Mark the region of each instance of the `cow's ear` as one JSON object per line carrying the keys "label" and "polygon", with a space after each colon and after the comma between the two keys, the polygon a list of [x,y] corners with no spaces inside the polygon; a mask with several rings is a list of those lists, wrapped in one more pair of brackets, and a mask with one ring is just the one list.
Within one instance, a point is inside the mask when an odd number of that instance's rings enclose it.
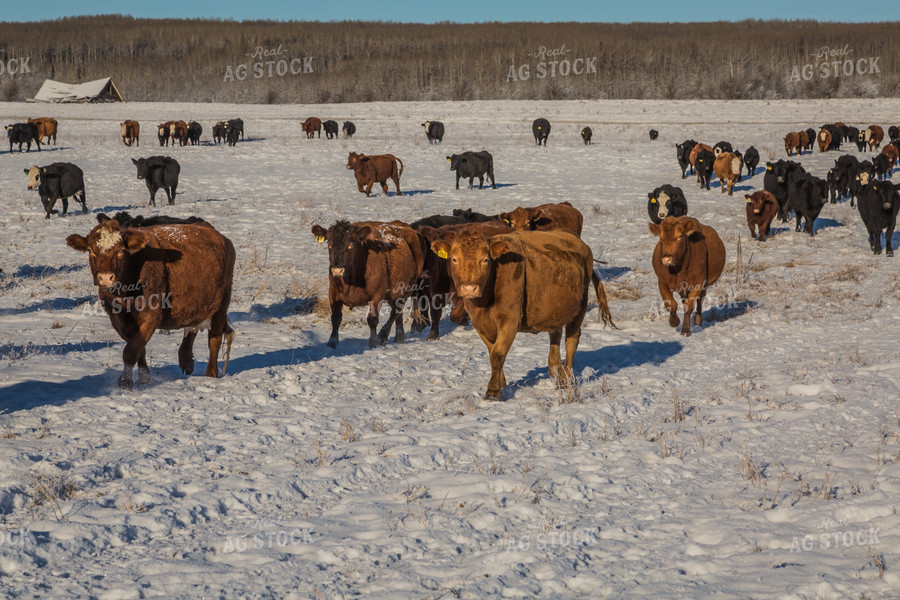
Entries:
{"label": "cow's ear", "polygon": [[138,165],[137,160],[136,161],[133,157],[131,160],[134,165]]}
{"label": "cow's ear", "polygon": [[511,219],[510,217],[510,213],[508,213],[504,212],[497,215],[497,219],[505,223],[510,226],[512,225]]}
{"label": "cow's ear", "polygon": [[112,219],[104,213],[99,213],[96,218],[99,224],[101,224]]}
{"label": "cow's ear", "polygon": [[505,253],[510,250],[510,244],[509,240],[505,239],[493,240],[495,241],[490,242],[489,249],[491,257],[496,260]]}
{"label": "cow's ear", "polygon": [[25,174],[29,174],[30,173],[30,169],[26,168],[24,169],[23,169],[25,173]]}
{"label": "cow's ear", "polygon": [[695,240],[700,236],[702,236],[702,230],[699,221],[693,218],[686,218],[685,221],[684,229],[682,230],[684,235],[690,239]]}
{"label": "cow's ear", "polygon": [[425,225],[418,228],[417,231],[418,234],[429,242],[429,243],[437,237],[435,228]]}
{"label": "cow's ear", "polygon": [[660,233],[661,230],[659,225],[655,223],[651,222],[650,224],[649,222],[649,230],[651,234],[657,237],[659,237]]}
{"label": "cow's ear", "polygon": [[368,225],[366,225],[355,228],[357,233],[361,239],[368,239],[375,235],[376,231],[374,228]]}
{"label": "cow's ear", "polygon": [[327,237],[327,230],[319,225],[312,225],[311,231],[315,238],[317,242],[321,243],[324,242]]}
{"label": "cow's ear", "polygon": [[654,197],[652,192],[651,192],[647,194],[649,200],[654,200]]}
{"label": "cow's ear", "polygon": [[449,161],[451,161],[451,157],[449,156],[448,156],[445,158]]}
{"label": "cow's ear", "polygon": [[149,239],[144,231],[137,229],[131,229],[123,232],[122,235],[126,249],[131,255],[139,251],[149,243]]}
{"label": "cow's ear", "polygon": [[440,257],[445,259],[449,257],[450,245],[447,241],[439,239],[432,242],[431,247],[432,251]]}
{"label": "cow's ear", "polygon": [[67,245],[75,250],[82,252],[86,252],[90,250],[89,245],[87,241],[83,236],[76,234],[72,234],[67,237],[66,240]]}
{"label": "cow's ear", "polygon": [[745,198],[746,198],[748,203],[750,203],[752,200],[751,196],[749,194],[745,194]]}
{"label": "cow's ear", "polygon": [[529,224],[531,228],[535,228],[537,226],[538,222],[542,217],[542,211],[538,210],[531,215],[529,219]]}

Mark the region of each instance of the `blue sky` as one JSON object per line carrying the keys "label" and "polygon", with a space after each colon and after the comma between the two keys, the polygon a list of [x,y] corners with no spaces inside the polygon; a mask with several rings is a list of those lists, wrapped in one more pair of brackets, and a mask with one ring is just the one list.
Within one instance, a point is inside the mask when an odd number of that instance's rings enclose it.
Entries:
{"label": "blue sky", "polygon": [[495,21],[532,21],[543,22],[562,21],[599,22],[670,21],[707,21],[755,19],[808,19],[846,22],[900,20],[900,4],[893,0],[869,0],[861,4],[849,3],[845,0],[794,1],[758,0],[690,0],[686,2],[640,0],[581,0],[442,0],[317,0],[313,2],[300,1],[240,0],[197,1],[153,0],[142,2],[127,2],[107,0],[46,0],[40,3],[39,10],[10,10],[0,20],[33,20],[38,13],[41,20],[80,15],[107,14],[126,14],[143,18],[218,18],[240,20],[264,19],[287,20],[376,20],[430,23],[441,21],[472,22]]}

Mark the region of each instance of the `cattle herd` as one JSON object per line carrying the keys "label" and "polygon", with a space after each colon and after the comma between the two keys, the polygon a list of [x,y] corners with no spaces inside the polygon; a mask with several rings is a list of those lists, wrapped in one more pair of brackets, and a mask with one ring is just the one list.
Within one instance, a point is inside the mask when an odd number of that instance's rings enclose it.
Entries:
{"label": "cattle herd", "polygon": [[[386,342],[393,327],[395,343],[404,341],[403,308],[411,301],[414,331],[430,327],[429,340],[440,338],[439,322],[446,306],[454,323],[470,322],[488,348],[491,374],[485,397],[499,400],[506,382],[503,365],[517,332],[550,333],[549,371],[561,387],[569,384],[591,289],[598,303],[598,320],[615,328],[591,248],[581,240],[583,214],[567,202],[522,207],[490,216],[459,208],[450,215],[432,215],[413,222],[338,221],[327,227],[317,224],[310,229],[317,242],[328,244],[331,330],[328,346],[337,346],[344,307],[366,307],[370,348]],[[72,249],[89,254],[89,265],[102,303],[117,333],[126,341],[120,387],[132,388],[134,366],[138,365],[138,383],[150,381],[145,347],[156,329],[185,329],[178,354],[180,368],[186,375],[194,371],[193,342],[199,330],[208,329],[209,361],[205,375],[218,378],[218,355],[225,342],[224,375],[234,333],[227,319],[236,254],[232,243],[203,218],[140,217],[120,213],[111,218],[103,213],[87,236],[71,235],[65,240]],[[783,141],[788,160],[766,161],[762,189],[746,195],[746,219],[753,238],[763,242],[771,235],[772,220],[796,218],[796,228],[814,236],[814,223],[824,205],[850,197],[867,229],[871,251],[880,255],[883,231],[887,256],[893,256],[891,239],[900,205],[900,186],[889,181],[900,154],[897,126],[888,127],[889,142],[882,147],[885,130],[875,125],[860,129],[839,123],[787,133]],[[704,297],[723,271],[727,251],[716,230],[688,216],[688,202],[682,189],[667,183],[648,193],[649,231],[658,238],[651,260],[670,325],[687,337],[701,323]],[[700,188],[709,190],[713,178],[730,197],[737,182],[755,175],[761,157],[753,146],[742,152],[725,140],[710,146],[690,140],[674,145],[682,179],[693,173]],[[65,216],[70,196],[87,212],[84,175],[74,163],[55,163],[26,170],[29,189],[38,189],[47,219],[59,199]],[[349,152],[346,168],[354,172],[358,190],[368,196],[376,182],[386,195],[390,178],[399,197],[403,162],[392,154],[370,155]],[[132,159],[154,206],[156,193],[162,188],[170,205],[175,202],[181,166],[169,156]],[[493,156],[485,151],[447,155],[458,188],[461,177],[483,189],[486,176],[496,189]],[[862,162],[852,153],[840,156],[822,179],[789,158],[811,152],[816,143],[820,152],[838,151],[845,142],[855,142],[859,151],[881,151]],[[6,126],[10,147],[26,145],[56,142],[57,120],[42,118]],[[194,121],[170,121],[157,125],[159,146],[199,144],[203,127]],[[213,142],[234,145],[245,137],[242,119],[219,120],[212,128]],[[306,137],[338,138],[338,122],[310,117],[300,125]],[[123,144],[139,146],[140,124],[128,119],[120,125]],[[443,142],[445,124],[432,120],[422,123],[429,145]],[[548,119],[538,118],[531,125],[536,144],[546,146],[551,128]],[[345,139],[354,136],[357,126],[346,120],[342,128]],[[585,146],[592,143],[592,130],[588,126],[579,131]],[[385,302],[391,312],[379,331],[380,308]],[[681,296],[684,312],[679,321],[675,293]],[[559,353],[565,335],[565,363]],[[660,134],[650,129],[651,141]]]}

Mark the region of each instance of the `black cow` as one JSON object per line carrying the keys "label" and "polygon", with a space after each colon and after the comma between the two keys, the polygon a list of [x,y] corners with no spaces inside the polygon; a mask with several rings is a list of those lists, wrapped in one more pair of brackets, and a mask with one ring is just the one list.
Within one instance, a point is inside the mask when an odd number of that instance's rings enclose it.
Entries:
{"label": "black cow", "polygon": [[859,160],[854,156],[848,154],[842,156],[835,161],[835,166],[829,170],[827,180],[829,184],[830,199],[833,204],[839,199],[843,198],[850,190],[850,183],[860,166]]}
{"label": "black cow", "polygon": [[212,132],[214,143],[217,144],[226,141],[226,128],[224,123],[216,123],[213,127]]}
{"label": "black cow", "polygon": [[716,157],[723,152],[733,152],[732,144],[726,141],[721,141],[713,146],[713,151]]}
{"label": "black cow", "polygon": [[537,145],[541,145],[542,141],[545,147],[550,133],[551,126],[548,120],[544,118],[539,118],[534,120],[532,127],[533,134]]}
{"label": "black cow", "polygon": [[849,191],[851,199],[850,206],[854,207],[854,199],[858,200],[860,191],[864,186],[875,181],[875,168],[871,161],[864,160],[859,163],[858,167],[854,172],[850,174],[849,183]]}
{"label": "black cow", "polygon": [[410,223],[410,227],[417,230],[425,226],[437,228],[447,225],[456,225],[470,222],[460,216],[436,215],[432,215]]}
{"label": "black cow", "polygon": [[[238,118],[228,120],[225,125],[226,127],[226,134],[232,131],[236,132],[237,135],[234,136],[235,142],[236,143],[238,134],[241,140],[245,139],[244,138],[244,124],[242,119]],[[235,145],[233,142],[231,145]]]}
{"label": "black cow", "polygon": [[900,139],[900,130],[897,126],[893,125],[888,128],[888,137],[890,141],[892,141]]}
{"label": "black cow", "polygon": [[462,218],[467,222],[485,222],[498,220],[499,216],[497,215],[487,215],[473,211],[470,207],[467,209],[455,209],[451,212],[453,216]]}
{"label": "black cow", "polygon": [[750,146],[745,152],[743,158],[745,167],[747,168],[748,176],[754,176],[756,167],[759,164],[760,158],[758,151],[754,146]]}
{"label": "black cow", "polygon": [[783,222],[787,222],[790,216],[789,195],[789,185],[794,178],[803,176],[807,173],[798,163],[782,159],[774,163],[766,162],[766,172],[764,178],[764,190],[774,195],[778,205],[777,215]]}
{"label": "black cow", "polygon": [[657,130],[653,129],[652,128],[649,132],[649,136],[651,141],[655,141],[658,138],[659,134]]}
{"label": "black cow", "polygon": [[690,162],[690,154],[697,142],[691,139],[689,139],[680,144],[676,144],[676,150],[677,158],[682,174],[682,178],[685,178],[687,173],[694,174],[694,169]]}
{"label": "black cow", "polygon": [[225,132],[225,140],[227,145],[231,146],[235,146],[239,138],[240,134],[240,130],[235,127],[231,127],[226,123]]}
{"label": "black cow", "polygon": [[355,123],[348,121],[344,121],[342,128],[343,134],[345,138],[352,138],[356,131]]}
{"label": "black cow", "polygon": [[865,132],[861,130],[857,135],[855,142],[859,152],[865,152],[868,148],[868,144],[865,138]]}
{"label": "black cow", "polygon": [[656,224],[660,224],[664,218],[669,216],[674,217],[678,217],[687,215],[688,207],[683,191],[679,188],[668,184],[664,184],[648,194],[648,213],[651,221]]}
{"label": "black cow", "polygon": [[816,141],[817,131],[811,128],[806,129],[807,139],[807,143],[804,150],[808,151],[812,151]]}
{"label": "black cow", "polygon": [[829,147],[825,150],[840,150],[844,134],[843,127],[837,126],[833,124],[825,124],[820,128],[826,130],[830,133],[832,138]]}
{"label": "black cow", "polygon": [[202,127],[200,123],[193,121],[188,122],[188,127],[187,131],[189,143],[192,145],[198,145],[200,142],[200,138],[202,134]]}
{"label": "black cow", "polygon": [[18,144],[18,148],[20,153],[22,152],[22,145],[27,144],[27,152],[30,152],[32,142],[36,143],[38,151],[41,151],[41,143],[37,124],[33,123],[14,123],[16,124],[6,126],[7,134],[10,146],[10,153],[12,153],[14,144]]}
{"label": "black cow", "polygon": [[858,204],[859,213],[869,235],[870,246],[874,254],[881,254],[881,231],[885,230],[885,248],[887,256],[893,257],[892,237],[896,224],[900,199],[896,190],[900,190],[900,184],[893,184],[889,182],[872,182],[860,189]]}
{"label": "black cow", "polygon": [[469,188],[473,188],[473,181],[475,177],[479,178],[480,184],[479,189],[483,189],[483,185],[486,173],[490,178],[492,189],[496,189],[495,180],[493,169],[493,159],[491,154],[485,151],[477,152],[468,151],[461,154],[454,154],[446,158],[450,163],[450,171],[456,171],[456,189],[459,189],[459,182],[460,178],[468,178],[469,182]]}
{"label": "black cow", "polygon": [[872,158],[872,162],[875,170],[876,177],[883,180],[891,177],[892,165],[891,159],[886,154],[879,154]]}
{"label": "black cow", "polygon": [[[170,135],[170,126],[160,125],[157,130],[157,134],[160,146],[168,146]],[[174,140],[173,143],[174,146]]]}
{"label": "black cow", "polygon": [[858,138],[859,133],[859,129],[855,127],[850,126],[846,126],[845,130],[846,134],[844,140],[845,142],[850,143],[855,143]]}
{"label": "black cow", "polygon": [[710,182],[713,173],[715,160],[715,155],[713,152],[706,150],[702,150],[697,155],[695,167],[699,180],[701,188],[710,189]]}
{"label": "black cow", "polygon": [[797,221],[795,231],[799,232],[801,228],[801,220],[806,219],[804,231],[814,237],[813,225],[815,220],[828,200],[828,187],[826,181],[809,174],[805,174],[792,179],[789,184],[789,209],[795,212]]}
{"label": "black cow", "polygon": [[441,143],[444,133],[444,126],[442,122],[436,121],[427,121],[421,124],[425,129],[426,136],[430,144]]}
{"label": "black cow", "polygon": [[151,205],[155,206],[155,196],[158,190],[163,188],[167,196],[169,205],[174,205],[180,170],[180,164],[175,160],[166,156],[154,156],[149,158],[131,159],[137,168],[137,179],[144,179],[151,196]]}
{"label": "black cow", "polygon": [[118,222],[121,228],[132,228],[147,227],[161,225],[192,224],[206,222],[204,219],[194,216],[186,218],[180,218],[163,215],[158,215],[146,218],[141,215],[133,216],[126,212],[118,212],[112,218],[104,213],[97,214],[97,222],[101,224],[109,220],[114,220]]}
{"label": "black cow", "polygon": [[86,195],[82,170],[73,163],[53,163],[44,167],[33,166],[29,169],[23,169],[29,177],[28,190],[38,189],[41,201],[45,211],[47,219],[58,212],[53,209],[57,200],[61,199],[63,208],[61,216],[66,216],[68,208],[68,200],[70,196],[82,205],[82,213],[87,214]]}
{"label": "black cow", "polygon": [[583,140],[585,145],[590,145],[592,142],[592,131],[590,127],[586,127],[581,130],[581,136]]}
{"label": "black cow", "polygon": [[327,139],[337,139],[339,130],[337,121],[332,120],[328,120],[323,123],[323,128],[326,134]]}

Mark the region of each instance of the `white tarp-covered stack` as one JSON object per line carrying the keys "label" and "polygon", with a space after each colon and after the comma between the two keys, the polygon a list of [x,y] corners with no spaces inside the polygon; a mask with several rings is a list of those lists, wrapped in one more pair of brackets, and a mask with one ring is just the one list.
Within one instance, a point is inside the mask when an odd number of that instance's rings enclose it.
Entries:
{"label": "white tarp-covered stack", "polygon": [[110,77],[79,84],[70,84],[49,80],[45,81],[33,99],[37,102],[124,102],[123,98]]}

